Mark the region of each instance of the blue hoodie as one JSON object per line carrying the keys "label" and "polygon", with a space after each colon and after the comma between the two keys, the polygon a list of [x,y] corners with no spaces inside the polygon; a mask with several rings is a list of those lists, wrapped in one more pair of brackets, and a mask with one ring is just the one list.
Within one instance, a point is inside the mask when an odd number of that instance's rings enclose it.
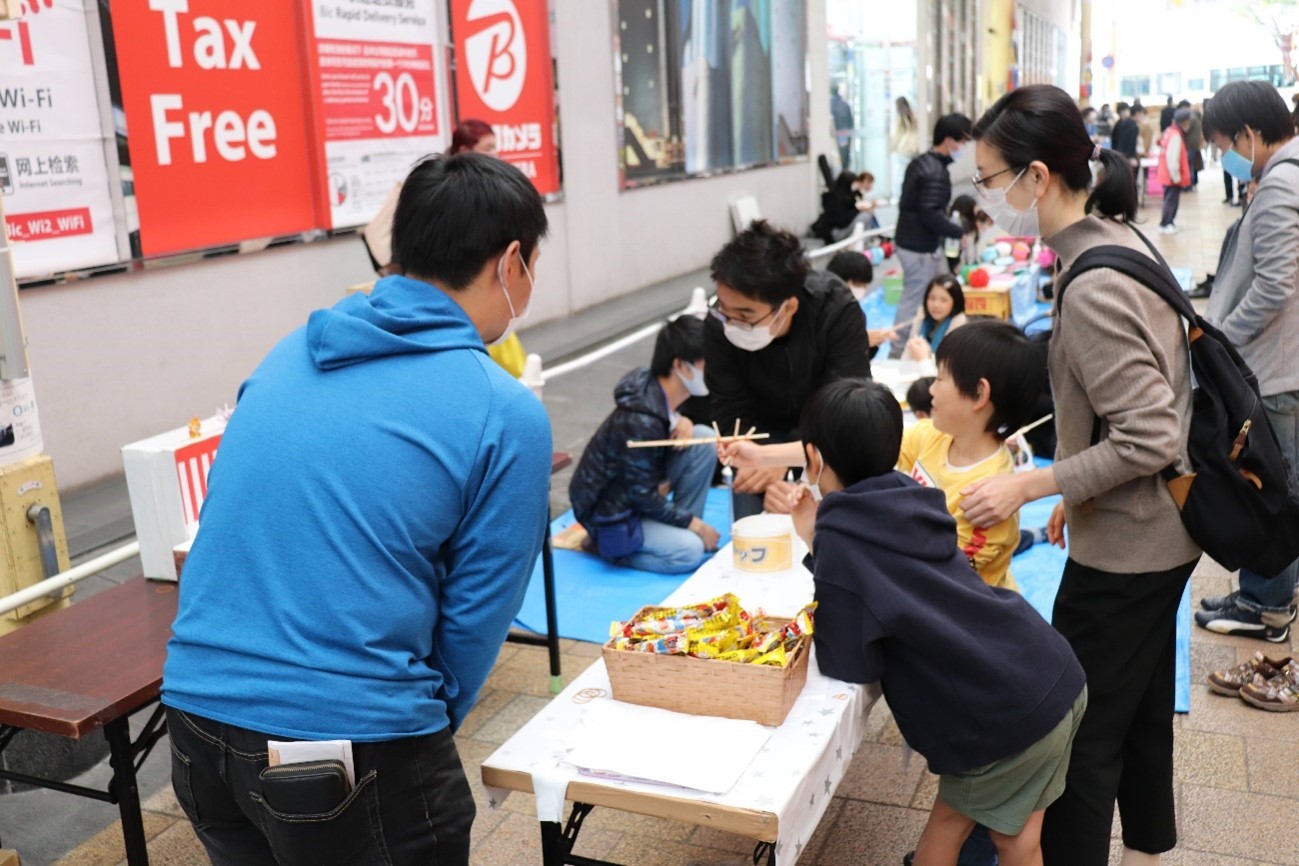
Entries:
{"label": "blue hoodie", "polygon": [[814,576],[818,605],[814,638],[820,670],[828,676],[853,683],[879,682],[902,735],[937,775],[964,772],[1017,754],[1046,736],[1066,715],[1083,689],[1085,676],[1069,644],[1016,591],[986,585],[955,544],[956,528],[941,490],[921,487],[902,473],[891,472],[826,495],[816,516]]}
{"label": "blue hoodie", "polygon": [[212,470],[198,534],[183,571],[178,612],[164,670],[164,704],[239,727],[290,738],[383,741],[457,728],[471,708],[518,610],[542,539],[547,514],[551,433],[541,402],[490,359],[473,324],[447,293],[419,281],[387,276],[369,296],[357,294],[311,315],[307,325],[281,340],[244,384]]}

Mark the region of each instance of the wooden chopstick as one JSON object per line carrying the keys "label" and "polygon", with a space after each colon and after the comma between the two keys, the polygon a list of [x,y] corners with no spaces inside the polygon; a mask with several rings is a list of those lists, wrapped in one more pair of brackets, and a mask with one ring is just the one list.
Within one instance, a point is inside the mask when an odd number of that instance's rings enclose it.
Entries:
{"label": "wooden chopstick", "polygon": [[770,433],[753,433],[737,436],[702,437],[682,439],[669,439],[640,441],[628,440],[627,447],[632,448],[662,447],[673,446],[688,446],[709,444],[714,445],[720,442],[747,441],[766,439],[770,437]]}

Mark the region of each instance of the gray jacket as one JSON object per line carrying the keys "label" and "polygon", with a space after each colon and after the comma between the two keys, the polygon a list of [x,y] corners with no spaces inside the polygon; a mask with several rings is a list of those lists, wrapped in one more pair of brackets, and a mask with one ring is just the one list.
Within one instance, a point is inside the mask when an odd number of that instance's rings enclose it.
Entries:
{"label": "gray jacket", "polygon": [[1299,390],[1299,164],[1279,164],[1288,159],[1299,159],[1299,137],[1284,145],[1265,166],[1257,191],[1224,252],[1205,317],[1220,327],[1258,377],[1261,393],[1265,396]]}

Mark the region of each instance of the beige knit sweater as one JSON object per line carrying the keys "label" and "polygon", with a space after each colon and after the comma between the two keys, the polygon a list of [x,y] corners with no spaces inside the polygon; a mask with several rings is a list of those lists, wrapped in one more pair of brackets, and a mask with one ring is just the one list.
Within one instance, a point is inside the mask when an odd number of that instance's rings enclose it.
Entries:
{"label": "beige knit sweater", "polygon": [[[1194,560],[1201,552],[1183,528],[1176,506],[1158,472],[1173,461],[1185,472],[1191,401],[1188,343],[1178,314],[1150,288],[1110,270],[1093,270],[1079,276],[1066,290],[1063,309],[1057,308],[1049,360],[1058,443],[1054,473],[1065,499],[1071,558],[1085,566],[1113,573],[1140,573],[1167,570]],[[1119,222],[1091,216],[1044,239],[1066,271],[1083,251],[1102,244],[1118,244],[1148,254],[1148,249],[1132,229]],[[1093,421],[1098,415],[1102,421],[1100,443],[1091,447]]]}

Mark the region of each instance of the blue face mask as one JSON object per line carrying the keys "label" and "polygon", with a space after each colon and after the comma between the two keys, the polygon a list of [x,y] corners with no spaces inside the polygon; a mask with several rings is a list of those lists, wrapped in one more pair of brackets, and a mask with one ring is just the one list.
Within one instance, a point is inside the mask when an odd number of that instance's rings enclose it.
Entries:
{"label": "blue face mask", "polygon": [[1237,180],[1244,183],[1252,181],[1254,176],[1253,159],[1255,155],[1253,141],[1251,137],[1251,157],[1247,159],[1236,151],[1233,143],[1233,147],[1224,152],[1221,158],[1221,164],[1224,171]]}

